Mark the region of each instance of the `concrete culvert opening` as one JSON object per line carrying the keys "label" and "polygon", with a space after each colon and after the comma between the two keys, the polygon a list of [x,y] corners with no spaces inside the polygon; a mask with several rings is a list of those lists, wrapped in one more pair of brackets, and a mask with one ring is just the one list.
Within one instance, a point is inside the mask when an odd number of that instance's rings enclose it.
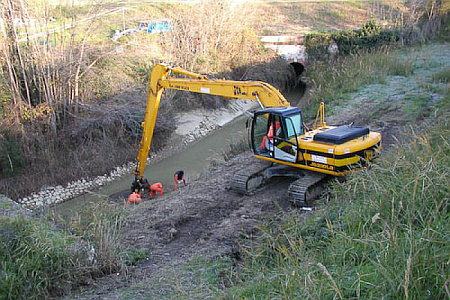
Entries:
{"label": "concrete culvert opening", "polygon": [[293,62],[289,64],[293,67],[296,74],[296,76],[300,76],[303,72],[305,68],[303,64],[299,62]]}

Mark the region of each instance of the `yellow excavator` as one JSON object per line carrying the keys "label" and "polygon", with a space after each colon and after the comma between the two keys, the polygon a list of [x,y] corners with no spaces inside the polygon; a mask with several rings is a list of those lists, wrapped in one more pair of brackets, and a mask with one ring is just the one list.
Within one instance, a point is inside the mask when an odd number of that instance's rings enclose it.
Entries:
{"label": "yellow excavator", "polygon": [[[308,129],[303,122],[301,110],[291,105],[278,90],[269,84],[259,81],[236,81],[221,79],[214,79],[176,67],[172,67],[164,64],[157,64],[152,69],[142,136],[137,157],[137,165],[133,184],[142,180],[149,152],[161,97],[165,88],[220,96],[233,99],[247,99],[258,102],[262,109],[253,112],[250,139],[255,158],[269,162],[265,164],[255,164],[255,168],[248,168],[233,176],[230,183],[231,188],[240,193],[251,193],[263,185],[268,179],[278,176],[289,176],[295,178],[288,190],[289,200],[297,205],[304,206],[320,192],[319,183],[329,176],[342,176],[364,167],[376,156],[381,147],[381,133],[372,132],[366,127],[346,125],[336,127],[327,125],[324,119],[324,103],[320,104],[312,130]],[[169,76],[173,73],[186,76],[184,78]]]}

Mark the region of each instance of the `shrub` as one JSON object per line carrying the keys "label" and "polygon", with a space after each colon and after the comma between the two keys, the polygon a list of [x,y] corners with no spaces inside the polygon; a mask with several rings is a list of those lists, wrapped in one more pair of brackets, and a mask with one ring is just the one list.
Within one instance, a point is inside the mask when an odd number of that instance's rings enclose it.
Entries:
{"label": "shrub", "polygon": [[437,73],[433,74],[432,79],[436,82],[449,83],[450,81],[450,68],[447,68]]}
{"label": "shrub", "polygon": [[363,25],[361,29],[341,31],[333,33],[318,33],[308,34],[305,38],[305,44],[309,60],[310,59],[323,59],[328,57],[328,48],[332,40],[338,45],[340,55],[358,54],[361,51],[372,51],[399,41],[400,39],[400,32],[396,30],[392,30],[384,29],[373,21],[369,21]]}
{"label": "shrub", "polygon": [[21,147],[19,143],[14,140],[7,140],[5,141],[0,141],[0,178],[12,176],[16,175],[20,172],[24,165],[25,160],[24,159],[24,155]]}
{"label": "shrub", "polygon": [[72,280],[71,272],[72,268],[71,255],[68,249],[69,244],[73,242],[68,234],[64,232],[52,230],[48,223],[31,220],[26,220],[22,218],[13,220],[7,219],[0,219],[0,258],[1,262],[0,283],[0,298],[5,299],[38,299],[49,295],[50,290],[59,295],[68,283]]}

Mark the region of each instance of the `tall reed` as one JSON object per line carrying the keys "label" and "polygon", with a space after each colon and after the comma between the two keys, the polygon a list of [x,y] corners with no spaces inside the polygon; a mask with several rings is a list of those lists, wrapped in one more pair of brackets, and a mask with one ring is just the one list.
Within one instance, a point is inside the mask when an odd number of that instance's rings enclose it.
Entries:
{"label": "tall reed", "polygon": [[71,272],[72,268],[71,257],[71,253],[68,249],[69,245],[74,241],[67,232],[59,232],[52,229],[48,223],[33,220],[19,219],[12,220],[8,219],[0,219],[0,256],[1,260],[0,283],[0,299],[38,299],[48,296],[51,290],[57,294],[61,293],[73,279]]}

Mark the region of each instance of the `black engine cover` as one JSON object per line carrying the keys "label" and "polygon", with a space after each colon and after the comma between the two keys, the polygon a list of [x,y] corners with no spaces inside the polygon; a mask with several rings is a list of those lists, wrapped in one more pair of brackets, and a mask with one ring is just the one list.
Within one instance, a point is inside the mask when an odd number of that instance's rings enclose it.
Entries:
{"label": "black engine cover", "polygon": [[325,132],[319,133],[314,136],[314,141],[335,144],[342,144],[346,142],[363,136],[369,134],[369,128],[365,127],[353,126],[343,125]]}

